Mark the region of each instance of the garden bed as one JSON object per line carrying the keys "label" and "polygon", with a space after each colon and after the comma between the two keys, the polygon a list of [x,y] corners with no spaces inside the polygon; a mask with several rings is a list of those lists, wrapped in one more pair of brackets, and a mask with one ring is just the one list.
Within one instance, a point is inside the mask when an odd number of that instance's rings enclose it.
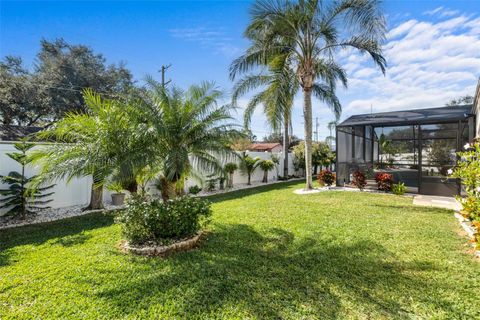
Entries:
{"label": "garden bed", "polygon": [[12,217],[0,216],[0,230],[10,228],[41,223],[50,222],[62,219],[74,217],[84,215],[91,213],[103,211],[112,211],[124,208],[121,206],[114,206],[105,204],[104,209],[94,210],[82,210],[87,205],[80,205],[58,208],[53,208],[45,210],[40,211],[36,214],[32,215],[28,215],[25,219],[13,218]]}
{"label": "garden bed", "polygon": [[177,240],[173,240],[173,242],[169,244],[154,244],[152,243],[144,245],[133,245],[126,241],[122,241],[120,245],[122,251],[131,253],[139,255],[150,256],[159,256],[163,257],[168,255],[174,252],[185,251],[195,248],[197,246],[204,234],[205,233],[201,231],[194,235],[194,236]]}

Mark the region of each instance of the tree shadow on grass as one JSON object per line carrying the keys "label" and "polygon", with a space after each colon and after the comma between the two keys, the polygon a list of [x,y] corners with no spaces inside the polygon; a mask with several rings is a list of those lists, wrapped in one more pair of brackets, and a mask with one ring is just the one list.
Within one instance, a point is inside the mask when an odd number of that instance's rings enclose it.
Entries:
{"label": "tree shadow on grass", "polygon": [[[410,300],[401,302],[401,297],[407,296],[419,303],[429,298],[423,289],[433,285],[432,280],[419,277],[417,272],[433,269],[432,265],[425,261],[403,262],[377,242],[362,240],[352,243],[333,243],[311,238],[296,239],[292,233],[277,228],[261,233],[246,225],[218,225],[215,232],[211,234],[198,250],[176,254],[165,259],[155,258],[125,257],[133,265],[127,269],[109,270],[116,282],[106,283],[96,290],[97,297],[105,301],[121,315],[135,316],[139,312],[170,307],[171,316],[184,318],[224,316],[229,309],[234,317],[240,311],[246,317],[278,319],[283,318],[334,318],[341,317],[342,308],[362,308],[360,313],[368,317],[407,318],[412,310],[407,310]],[[449,308],[449,302],[429,299],[428,303],[444,308]]]}
{"label": "tree shadow on grass", "polygon": [[271,184],[262,185],[246,189],[239,190],[227,192],[222,194],[218,194],[204,197],[212,202],[219,202],[227,200],[238,199],[252,195],[258,194],[275,190],[282,190],[287,189],[302,182],[302,180],[295,180],[293,181],[288,181]]}
{"label": "tree shadow on grass", "polygon": [[113,216],[108,214],[98,213],[92,213],[84,215],[51,222],[0,230],[0,266],[8,265],[11,258],[11,253],[8,249],[24,245],[40,245],[52,239],[56,239],[53,244],[59,244],[65,246],[71,246],[76,244],[80,244],[87,240],[89,236],[83,233],[86,231],[108,226],[113,224]]}

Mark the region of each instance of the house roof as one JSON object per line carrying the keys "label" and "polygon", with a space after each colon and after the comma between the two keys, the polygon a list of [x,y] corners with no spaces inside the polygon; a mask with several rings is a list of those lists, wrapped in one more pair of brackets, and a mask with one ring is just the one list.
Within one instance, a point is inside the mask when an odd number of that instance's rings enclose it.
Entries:
{"label": "house roof", "polygon": [[253,143],[249,148],[249,150],[270,150],[278,146],[283,146],[279,143]]}
{"label": "house roof", "polygon": [[34,134],[42,130],[42,128],[40,127],[27,126],[7,125],[0,125],[0,141],[19,141],[23,138],[30,135]]}
{"label": "house roof", "polygon": [[404,125],[427,124],[451,122],[467,119],[466,118],[472,116],[472,105],[465,105],[461,106],[452,106],[435,108],[421,109],[416,109],[401,111],[387,112],[368,114],[355,115],[350,117],[336,127],[357,126],[371,125],[374,126],[387,126]]}

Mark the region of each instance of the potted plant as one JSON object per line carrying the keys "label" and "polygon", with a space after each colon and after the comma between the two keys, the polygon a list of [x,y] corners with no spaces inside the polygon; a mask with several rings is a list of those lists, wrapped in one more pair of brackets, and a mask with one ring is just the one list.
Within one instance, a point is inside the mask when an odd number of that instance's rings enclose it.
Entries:
{"label": "potted plant", "polygon": [[125,193],[121,191],[123,191],[124,190],[121,184],[117,183],[112,183],[107,186],[108,191],[114,192],[111,195],[112,201],[112,205],[116,206],[120,206],[124,204],[125,197]]}

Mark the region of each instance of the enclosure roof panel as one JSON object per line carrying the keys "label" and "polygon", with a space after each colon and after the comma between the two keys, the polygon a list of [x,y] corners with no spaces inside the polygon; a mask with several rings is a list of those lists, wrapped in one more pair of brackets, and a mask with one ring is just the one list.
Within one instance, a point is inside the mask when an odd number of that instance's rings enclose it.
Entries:
{"label": "enclosure roof panel", "polygon": [[453,106],[422,109],[416,109],[401,111],[385,112],[379,113],[355,115],[350,117],[338,125],[337,127],[355,126],[363,126],[367,125],[376,126],[390,126],[439,123],[452,122],[463,120],[471,116],[472,105],[462,105],[460,106]]}

